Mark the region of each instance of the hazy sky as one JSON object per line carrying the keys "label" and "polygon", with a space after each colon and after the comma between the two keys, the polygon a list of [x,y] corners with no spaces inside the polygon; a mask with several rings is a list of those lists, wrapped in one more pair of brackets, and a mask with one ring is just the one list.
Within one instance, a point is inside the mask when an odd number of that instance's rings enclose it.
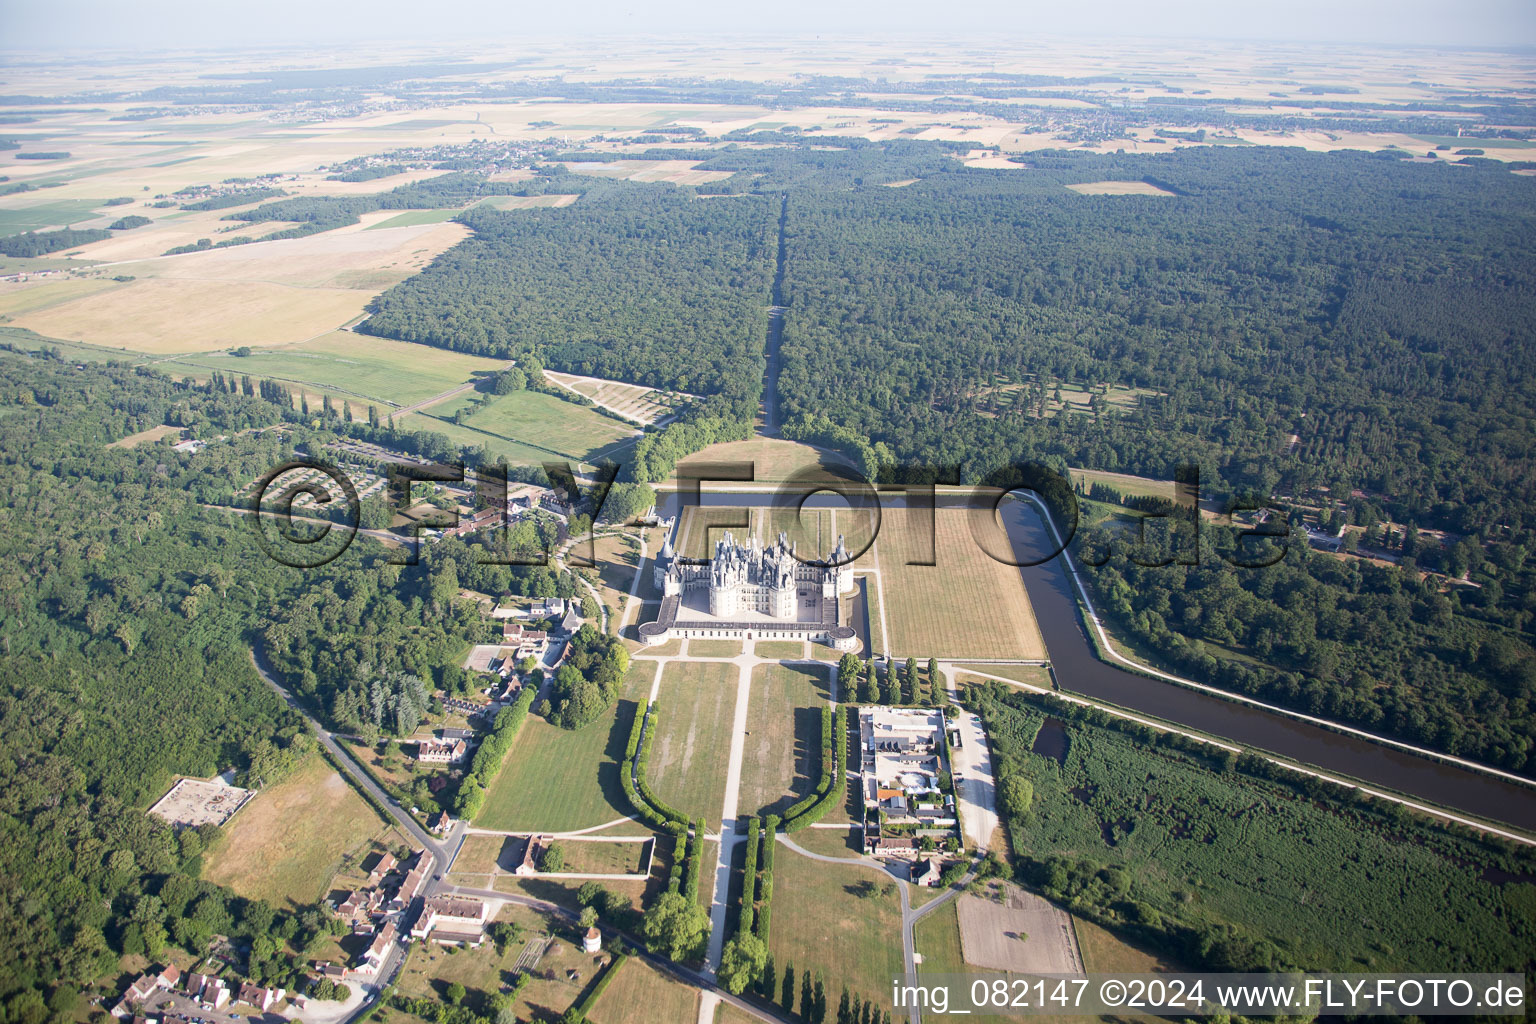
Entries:
{"label": "hazy sky", "polygon": [[1460,46],[1536,46],[1536,0],[1091,0],[1087,3],[1059,0],[781,0],[763,5],[719,0],[579,0],[573,3],[519,0],[13,0],[0,0],[0,49],[58,48],[171,48],[366,41],[514,40],[520,36],[647,35],[780,37],[790,35],[867,38],[953,35],[1001,38],[1043,34],[1176,37]]}

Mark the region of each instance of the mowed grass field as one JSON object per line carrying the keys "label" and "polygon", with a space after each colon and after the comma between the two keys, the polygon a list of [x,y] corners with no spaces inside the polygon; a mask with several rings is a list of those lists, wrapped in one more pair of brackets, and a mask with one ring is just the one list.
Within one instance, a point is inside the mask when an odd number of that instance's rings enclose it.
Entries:
{"label": "mowed grass field", "polygon": [[[596,451],[633,435],[631,428],[582,406],[537,391],[521,391],[494,398],[464,421],[463,426],[512,441],[521,442],[584,459]],[[483,396],[466,393],[432,407],[428,416],[451,420],[457,412]]]}
{"label": "mowed grass field", "polygon": [[685,509],[675,552],[680,556],[688,558],[705,558],[712,557],[715,545],[728,531],[739,541],[745,541],[757,527],[763,510],[746,508],[716,508],[693,506]]}
{"label": "mowed grass field", "polygon": [[636,1014],[642,1012],[647,1020],[686,1022],[696,1020],[701,992],[659,972],[643,960],[631,958],[619,967],[617,973],[586,1018],[593,1024],[626,1024],[637,1019]]}
{"label": "mowed grass field", "polygon": [[[956,666],[960,669],[971,669],[976,672],[1010,679],[1047,689],[1053,688],[1049,669],[1041,666],[996,664],[991,665]],[[962,686],[968,683],[986,681],[964,671],[960,671],[955,674],[956,684]]]}
{"label": "mowed grass field", "polygon": [[289,777],[259,793],[224,829],[224,835],[205,856],[204,877],[248,898],[265,900],[278,908],[311,904],[322,898],[344,855],[387,831],[387,825],[318,752],[305,760]]}
{"label": "mowed grass field", "polygon": [[739,668],[733,664],[674,662],[664,667],[658,695],[659,725],[651,750],[646,776],[658,796],[688,816],[714,819],[722,808],[739,674]]}
{"label": "mowed grass field", "polygon": [[779,813],[811,791],[820,771],[821,709],[830,697],[827,669],[811,666],[758,665],[753,672],[738,802],[743,814]]}
{"label": "mowed grass field", "polygon": [[901,913],[896,893],[859,898],[863,882],[882,887],[891,881],[888,875],[868,867],[841,867],[809,859],[781,845],[775,852],[771,951],[780,973],[792,961],[797,973],[796,1006],[799,1002],[798,974],[807,969],[822,972],[830,1003],[835,1005],[843,987],[867,999],[888,1000],[892,978],[902,975]]}
{"label": "mowed grass field", "polygon": [[[939,508],[934,514],[931,546],[926,511],[885,509],[877,542],[883,594],[892,651],[901,658],[953,657],[1043,659],[1044,645],[1018,569],[989,557],[972,536],[967,510]],[[910,565],[906,563],[930,561],[932,565]]]}
{"label": "mowed grass field", "polygon": [[170,372],[189,367],[202,374],[213,371],[302,384],[377,400],[381,417],[387,415],[390,406],[411,405],[465,383],[479,374],[488,374],[507,368],[508,362],[344,331],[336,331],[300,344],[274,349],[257,349],[243,358],[223,352],[195,354],[158,365]]}
{"label": "mowed grass field", "polygon": [[396,426],[402,430],[435,432],[446,436],[454,444],[461,447],[484,447],[488,452],[512,465],[532,466],[563,458],[549,451],[508,440],[497,435],[462,426],[418,411],[395,417]]}
{"label": "mowed grass field", "polygon": [[580,730],[565,730],[530,714],[512,748],[502,772],[490,786],[482,812],[475,821],[477,827],[513,831],[572,831],[599,825],[632,813],[621,788],[619,770],[636,702],[645,700],[655,671],[654,664],[639,663],[631,668],[616,706]]}
{"label": "mowed grass field", "polygon": [[680,461],[679,468],[708,463],[736,463],[751,466],[757,482],[778,482],[788,479],[792,474],[805,473],[813,479],[860,480],[857,469],[843,456],[835,452],[791,441],[765,438],[754,438],[748,440],[712,445]]}

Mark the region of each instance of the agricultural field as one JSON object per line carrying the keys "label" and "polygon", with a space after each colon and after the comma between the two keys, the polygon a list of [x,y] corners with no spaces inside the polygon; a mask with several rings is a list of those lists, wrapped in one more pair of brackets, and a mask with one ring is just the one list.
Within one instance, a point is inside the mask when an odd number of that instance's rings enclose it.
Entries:
{"label": "agricultural field", "polygon": [[[594,457],[600,451],[634,435],[633,429],[584,407],[541,392],[525,390],[495,397],[466,417],[460,426],[548,451],[545,458],[564,456],[584,460]],[[450,421],[461,410],[466,410],[483,396],[466,393],[432,407],[427,416]]]}
{"label": "agricultural field", "polygon": [[820,773],[821,710],[830,698],[828,671],[811,666],[758,665],[753,671],[748,716],[749,729],[745,740],[738,803],[743,814],[781,813],[789,806],[812,791]]}
{"label": "agricultural field", "polygon": [[1110,195],[1173,196],[1176,194],[1145,181],[1136,180],[1130,181],[1120,181],[1116,180],[1066,185],[1068,189],[1083,195]]}
{"label": "agricultural field", "polygon": [[598,163],[583,161],[572,161],[565,164],[568,169],[576,173],[641,182],[665,182],[682,185],[695,185],[730,178],[730,172],[694,170],[695,162],[684,160],[640,160],[636,159]]}
{"label": "agricultural field", "polygon": [[162,425],[143,430],[120,439],[109,444],[108,448],[132,448],[144,443],[152,443],[167,437],[178,437],[184,431],[181,427],[166,425]]}
{"label": "agricultural field", "polygon": [[[161,257],[148,252],[86,252],[88,256],[132,261],[115,264],[110,273],[133,279],[114,287],[12,314],[12,324],[44,335],[155,355],[179,354],[248,345],[252,347],[295,344],[327,333],[359,317],[374,294],[409,275],[467,233],[460,225],[440,224],[371,232],[348,227],[307,237]],[[175,243],[146,228],[83,249],[132,244],[164,247]]]}
{"label": "agricultural field", "polygon": [[626,1024],[633,1019],[637,1008],[643,1007],[649,1020],[686,1022],[696,1019],[700,997],[699,990],[668,977],[641,959],[631,958],[618,968],[618,972],[587,1016],[591,1024]]}
{"label": "agricultural field", "polygon": [[0,283],[0,319],[6,322],[17,316],[60,305],[91,294],[122,287],[119,283],[103,277],[54,279],[44,283],[26,282],[14,283],[10,282]]}
{"label": "agricultural field", "polygon": [[619,771],[634,708],[647,697],[655,669],[652,664],[640,663],[631,668],[616,706],[579,730],[565,730],[531,714],[525,722],[502,770],[488,790],[483,811],[474,823],[480,828],[513,831],[572,831],[602,824],[632,814],[621,788]]}
{"label": "agricultural field", "polygon": [[813,860],[782,846],[775,852],[770,950],[781,974],[792,961],[797,973],[808,969],[823,972],[825,987],[834,1006],[843,986],[866,999],[887,999],[892,978],[902,974],[901,913],[895,886],[884,873],[866,866],[841,867]]}
{"label": "agricultural field", "polygon": [[[973,539],[967,510],[939,509],[934,512],[932,538],[928,534],[928,515],[922,511],[885,508],[877,542],[878,555],[891,650],[899,657],[970,657],[1031,660],[1044,658],[1044,645],[1018,569],[992,559]],[[912,565],[908,562],[933,562],[929,565]]]}
{"label": "agricultural field", "polygon": [[299,344],[275,349],[255,349],[244,358],[225,352],[195,354],[156,364],[170,373],[186,370],[198,375],[219,372],[309,386],[354,398],[354,415],[361,419],[366,410],[358,407],[355,398],[376,401],[382,418],[394,407],[422,401],[481,376],[506,368],[506,362],[344,331],[336,331]]}
{"label": "agricultural field", "polygon": [[645,386],[546,370],[545,377],[557,385],[590,399],[596,404],[627,418],[648,425],[668,417],[696,397],[688,394],[664,392]]}
{"label": "agricultural field", "polygon": [[288,778],[259,792],[224,828],[224,834],[205,856],[204,877],[249,898],[265,900],[279,908],[313,904],[323,897],[344,856],[390,831],[374,809],[317,753],[305,760]]}
{"label": "agricultural field", "polygon": [[733,463],[751,467],[756,482],[780,482],[801,474],[807,479],[838,480],[861,480],[857,469],[846,458],[837,452],[791,441],[758,437],[747,440],[712,445],[680,461],[678,467],[680,471],[706,464]]}
{"label": "agricultural field", "polygon": [[648,780],[658,796],[688,816],[717,817],[724,800],[726,774],[740,669],[734,664],[673,662],[664,667],[658,698],[660,726],[652,746],[647,772]]}

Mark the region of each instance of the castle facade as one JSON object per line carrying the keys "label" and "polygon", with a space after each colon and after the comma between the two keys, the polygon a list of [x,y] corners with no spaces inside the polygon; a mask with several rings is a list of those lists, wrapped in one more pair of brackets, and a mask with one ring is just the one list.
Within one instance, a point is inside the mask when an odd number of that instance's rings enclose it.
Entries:
{"label": "castle facade", "polygon": [[852,628],[839,621],[839,597],[854,590],[855,580],[848,564],[851,560],[842,536],[826,561],[802,559],[783,533],[768,547],[754,538],[742,543],[728,532],[716,543],[713,556],[705,561],[678,558],[669,535],[655,562],[654,581],[664,598],[658,621],[641,626],[640,634],[647,643],[661,643],[674,637],[805,638],[824,642],[840,650],[857,650],[860,644]]}

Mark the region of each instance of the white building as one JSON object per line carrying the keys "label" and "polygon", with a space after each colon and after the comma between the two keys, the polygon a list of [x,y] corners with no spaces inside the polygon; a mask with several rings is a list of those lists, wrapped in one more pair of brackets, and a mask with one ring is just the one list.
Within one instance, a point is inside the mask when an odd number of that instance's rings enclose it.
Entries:
{"label": "white building", "polygon": [[729,532],[716,544],[713,558],[700,561],[677,557],[670,535],[656,561],[654,582],[664,595],[657,621],[640,626],[640,637],[650,645],[686,637],[738,639],[811,639],[844,651],[857,651],[860,645],[854,629],[841,622],[840,598],[855,588],[850,556],[841,536],[826,561],[802,559],[783,533],[767,548],[754,538],[739,544]]}
{"label": "white building", "polygon": [[461,944],[477,946],[484,941],[484,925],[488,917],[489,907],[485,902],[461,896],[439,895],[426,900],[421,914],[411,932],[413,938],[426,939],[445,944]]}

